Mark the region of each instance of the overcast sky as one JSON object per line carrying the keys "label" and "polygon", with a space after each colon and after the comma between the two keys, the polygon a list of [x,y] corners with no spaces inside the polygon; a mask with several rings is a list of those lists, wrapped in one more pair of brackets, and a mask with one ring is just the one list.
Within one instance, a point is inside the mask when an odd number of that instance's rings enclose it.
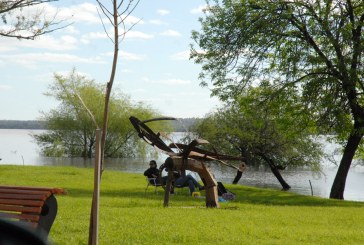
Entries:
{"label": "overcast sky", "polygon": [[[205,0],[141,0],[138,6],[128,20],[132,22],[140,20],[127,35],[121,44],[118,67],[114,87],[128,95],[136,102],[141,101],[147,103],[165,116],[182,117],[202,117],[215,108],[218,103],[217,98],[211,98],[209,89],[200,87],[198,77],[201,68],[188,59],[191,41],[191,30],[199,30],[200,26],[198,18],[202,16],[202,10],[205,4]],[[95,1],[61,1],[41,6],[51,15],[57,12],[57,17],[74,23],[66,28],[40,37],[35,40],[20,40],[0,37],[0,69],[1,73],[0,86],[0,119],[19,120],[33,120],[40,118],[40,111],[47,111],[57,106],[57,102],[43,94],[52,82],[54,73],[67,74],[74,68],[79,72],[104,84],[109,79],[112,59],[113,45],[105,34],[96,9]]]}

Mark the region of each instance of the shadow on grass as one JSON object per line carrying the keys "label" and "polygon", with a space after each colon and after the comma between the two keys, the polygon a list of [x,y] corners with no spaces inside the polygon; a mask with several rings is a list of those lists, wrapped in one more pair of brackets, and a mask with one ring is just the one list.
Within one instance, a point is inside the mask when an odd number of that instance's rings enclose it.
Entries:
{"label": "shadow on grass", "polygon": [[[145,191],[144,189],[137,188],[133,189],[129,188],[130,189],[122,188],[124,189],[117,190],[113,189],[113,190],[108,189],[106,190],[101,189],[100,192],[101,199],[104,195],[105,197],[114,198],[125,197],[129,198],[148,199],[163,200],[164,196],[164,190],[160,189],[155,194],[154,189]],[[67,188],[67,194],[68,196],[84,198],[91,198],[93,194],[92,190],[85,189],[71,188]],[[180,190],[177,195],[171,195],[170,198],[174,198],[181,201],[192,198],[184,190]]]}

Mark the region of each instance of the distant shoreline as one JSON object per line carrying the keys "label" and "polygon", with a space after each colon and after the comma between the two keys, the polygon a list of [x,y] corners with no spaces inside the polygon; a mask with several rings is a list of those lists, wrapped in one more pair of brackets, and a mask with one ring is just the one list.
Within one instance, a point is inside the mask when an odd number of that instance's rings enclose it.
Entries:
{"label": "distant shoreline", "polygon": [[[47,130],[45,121],[37,120],[0,120],[0,129],[32,129]],[[198,122],[202,120],[203,119],[197,118],[179,118],[176,120],[171,122],[174,129],[174,132],[185,132],[189,130],[190,130],[191,126]]]}
{"label": "distant shoreline", "polygon": [[44,121],[36,120],[0,120],[0,129],[38,129],[42,130],[46,129]]}

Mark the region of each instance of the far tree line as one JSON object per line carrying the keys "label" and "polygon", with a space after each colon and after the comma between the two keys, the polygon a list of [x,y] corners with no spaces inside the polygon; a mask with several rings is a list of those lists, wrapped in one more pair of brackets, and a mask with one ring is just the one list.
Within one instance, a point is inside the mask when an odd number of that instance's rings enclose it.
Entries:
{"label": "far tree line", "polygon": [[[45,121],[37,120],[0,120],[0,129],[26,129],[43,130],[47,130],[46,123]],[[191,128],[195,123],[199,122],[203,119],[201,118],[175,118],[178,120],[174,121],[171,121],[171,125],[173,133],[174,132],[185,132],[191,129]]]}
{"label": "far tree line", "polygon": [[45,129],[45,122],[37,120],[0,120],[0,129],[34,129],[36,130],[41,129]]}

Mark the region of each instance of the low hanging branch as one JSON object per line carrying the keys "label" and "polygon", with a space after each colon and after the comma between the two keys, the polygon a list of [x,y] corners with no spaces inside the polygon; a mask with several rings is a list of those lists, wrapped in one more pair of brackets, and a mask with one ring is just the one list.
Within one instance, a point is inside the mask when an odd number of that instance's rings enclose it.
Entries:
{"label": "low hanging branch", "polygon": [[51,18],[46,18],[46,9],[38,9],[36,13],[30,14],[27,12],[29,8],[35,8],[36,5],[40,5],[45,3],[59,1],[57,0],[30,0],[26,1],[22,0],[15,0],[11,1],[0,1],[0,21],[4,25],[0,26],[0,37],[5,37],[21,39],[25,39],[32,40],[39,36],[56,31],[57,30],[62,29],[72,24],[73,23],[63,24],[65,20],[56,20],[57,14],[56,14]]}

